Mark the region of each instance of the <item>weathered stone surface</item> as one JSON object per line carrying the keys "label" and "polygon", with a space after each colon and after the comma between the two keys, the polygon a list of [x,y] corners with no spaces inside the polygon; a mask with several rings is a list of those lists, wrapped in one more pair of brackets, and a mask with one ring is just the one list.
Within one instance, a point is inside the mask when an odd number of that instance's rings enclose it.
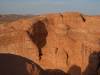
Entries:
{"label": "weathered stone surface", "polygon": [[[66,75],[65,72],[68,72],[68,74],[75,75],[82,75],[80,74],[86,75],[90,74],[90,71],[93,71],[91,72],[93,75],[96,74],[98,72],[99,74],[100,63],[99,59],[100,53],[99,55],[100,47],[100,30],[99,32],[100,26],[99,27],[100,21],[100,17],[98,16],[89,16],[83,15],[79,13],[69,13],[65,12],[67,13],[59,13],[44,15],[38,16],[34,18],[26,19],[25,20],[23,19],[10,23],[6,26],[1,26],[0,29],[0,53],[10,53],[18,55],[23,56],[32,60],[40,65],[46,72],[49,75],[49,73],[53,75],[59,73]],[[53,73],[56,71],[58,73]],[[91,57],[92,55],[92,59]]]}
{"label": "weathered stone surface", "polygon": [[[98,32],[94,31],[94,29],[96,30],[96,27],[99,28],[98,24],[100,24],[100,20],[96,19],[96,21],[94,18],[94,24],[91,23],[93,21],[91,21],[89,25],[87,19],[82,15],[78,13],[64,13],[62,14],[52,14],[48,15],[46,19],[47,19],[47,24],[46,24],[48,27],[48,32],[47,41],[46,45],[42,48],[43,55],[42,56],[41,63],[44,67],[45,68],[52,69],[56,69],[54,68],[60,69],[66,72],[67,72],[69,68],[73,65],[77,65],[77,66],[81,67],[82,71],[84,71],[85,70],[87,65],[88,65],[89,56],[95,51],[97,51],[97,53],[100,49],[99,44],[99,40],[100,36],[96,34],[99,34],[99,29]],[[94,26],[92,29],[90,28],[91,24]],[[91,29],[91,31],[90,33],[90,29]]]}
{"label": "weathered stone surface", "polygon": [[15,32],[2,33],[0,36],[0,53],[10,53],[23,56],[35,61],[38,61],[38,50],[36,46],[31,40],[26,32],[20,31],[13,31]]}

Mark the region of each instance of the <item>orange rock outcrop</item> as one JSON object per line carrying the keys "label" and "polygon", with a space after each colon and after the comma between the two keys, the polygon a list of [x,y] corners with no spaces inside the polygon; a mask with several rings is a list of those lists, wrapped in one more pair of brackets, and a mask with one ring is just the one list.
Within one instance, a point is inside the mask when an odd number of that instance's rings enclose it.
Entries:
{"label": "orange rock outcrop", "polygon": [[[65,72],[66,74],[76,75],[96,75],[100,70],[100,53],[99,55],[100,47],[100,17],[98,16],[89,16],[78,13],[70,13],[66,12],[64,13],[60,13],[48,14],[35,17],[28,19],[21,19],[17,21],[7,24],[7,26],[0,26],[0,53],[8,53],[22,56],[27,58],[33,61],[43,68],[45,71],[47,70],[48,75],[51,71],[51,74],[49,75],[54,75],[56,74],[52,74],[53,70],[59,70]],[[49,69],[50,71],[50,72],[48,71]],[[66,75],[65,74],[61,74],[64,75]]]}

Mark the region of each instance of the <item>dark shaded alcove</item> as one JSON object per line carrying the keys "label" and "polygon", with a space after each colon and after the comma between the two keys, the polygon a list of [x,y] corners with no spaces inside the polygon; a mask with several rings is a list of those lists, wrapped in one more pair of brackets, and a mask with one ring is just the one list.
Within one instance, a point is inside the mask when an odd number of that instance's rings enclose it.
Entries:
{"label": "dark shaded alcove", "polygon": [[46,25],[41,21],[36,22],[35,24],[33,24],[31,29],[33,30],[30,32],[28,32],[29,35],[33,42],[37,45],[39,51],[39,55],[41,58],[42,53],[41,48],[43,48],[45,46],[46,42],[46,38],[48,34],[46,27]]}

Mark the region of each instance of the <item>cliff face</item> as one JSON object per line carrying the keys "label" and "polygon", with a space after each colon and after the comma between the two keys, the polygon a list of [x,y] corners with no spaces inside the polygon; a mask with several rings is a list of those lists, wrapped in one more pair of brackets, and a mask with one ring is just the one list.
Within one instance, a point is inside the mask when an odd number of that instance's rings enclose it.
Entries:
{"label": "cliff face", "polygon": [[[60,75],[67,75],[65,74],[60,72],[62,71],[69,74],[74,75],[82,75],[80,74],[87,75],[97,75],[95,74],[99,73],[100,68],[100,53],[99,55],[100,47],[100,30],[99,32],[100,26],[100,17],[98,16],[89,16],[83,15],[79,13],[57,13],[55,14],[49,14],[35,17],[28,19],[23,19],[10,23],[6,26],[1,26],[0,29],[0,53],[8,53],[17,55],[25,57],[33,61],[39,65],[47,72],[44,72],[48,75],[55,75],[61,73]],[[56,69],[57,70],[56,72],[58,73],[54,74],[55,71],[52,71]]]}

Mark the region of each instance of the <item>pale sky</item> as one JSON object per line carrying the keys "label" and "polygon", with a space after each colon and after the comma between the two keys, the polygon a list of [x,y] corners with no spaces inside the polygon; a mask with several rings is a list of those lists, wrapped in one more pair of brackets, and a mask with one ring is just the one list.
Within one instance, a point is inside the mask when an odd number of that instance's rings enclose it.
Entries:
{"label": "pale sky", "polygon": [[69,12],[73,11],[76,12],[80,12],[84,14],[96,15],[100,15],[100,0],[0,0],[0,14],[40,14],[54,12],[63,12],[67,11]]}

